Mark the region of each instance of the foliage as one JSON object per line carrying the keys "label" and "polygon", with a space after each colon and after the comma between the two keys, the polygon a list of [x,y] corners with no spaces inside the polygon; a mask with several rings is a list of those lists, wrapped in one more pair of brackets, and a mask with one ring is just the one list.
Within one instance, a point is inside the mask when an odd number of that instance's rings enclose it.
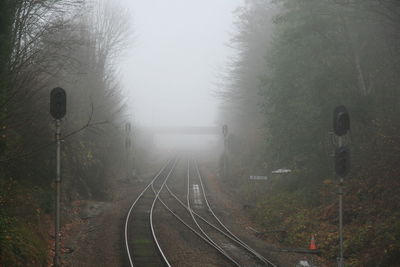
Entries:
{"label": "foliage", "polygon": [[[111,6],[106,1],[56,0],[2,0],[0,4],[0,236],[1,247],[0,266],[47,266],[48,234],[41,230],[48,228],[50,222],[47,218],[53,211],[53,187],[55,159],[54,138],[54,126],[48,111],[49,93],[52,88],[60,86],[67,90],[67,115],[62,124],[62,150],[63,182],[62,203],[67,208],[75,199],[109,199],[108,188],[111,181],[110,174],[122,161],[123,137],[122,116],[125,110],[114,68],[115,59],[127,44],[128,26],[126,13],[122,10]],[[64,222],[69,218],[63,214]]]}
{"label": "foliage", "polygon": [[32,231],[31,227],[20,223],[16,218],[2,215],[0,217],[0,245],[1,249],[0,254],[0,261],[3,266],[47,266],[47,243],[43,237]]}
{"label": "foliage", "polygon": [[[307,243],[311,233],[317,234],[325,258],[334,261],[337,254],[337,210],[331,154],[333,147],[329,133],[332,129],[332,112],[335,105],[344,104],[349,109],[351,118],[351,137],[352,172],[346,181],[345,210],[346,261],[353,266],[392,266],[399,263],[394,259],[398,253],[398,240],[392,222],[399,220],[397,194],[392,188],[397,188],[396,178],[400,172],[397,162],[400,126],[398,121],[400,96],[398,71],[400,66],[399,31],[399,3],[395,1],[377,1],[283,0],[271,1],[254,0],[247,1],[244,7],[238,11],[238,32],[233,39],[239,51],[238,56],[228,77],[233,83],[227,83],[222,104],[225,109],[221,111],[222,119],[234,125],[236,140],[250,140],[255,146],[243,145],[251,151],[243,153],[233,153],[229,156],[235,158],[237,173],[245,173],[260,172],[266,175],[279,168],[289,168],[293,172],[288,176],[276,178],[265,184],[265,194],[252,195],[247,190],[252,188],[239,180],[244,195],[248,195],[258,204],[254,209],[255,217],[267,227],[284,227],[288,234],[286,241],[288,245],[303,246]],[[255,138],[247,122],[233,121],[229,114],[247,113],[247,120],[259,121],[257,130],[259,135]],[[249,106],[255,107],[259,105],[262,109],[249,111]],[[256,97],[242,101],[248,94]],[[236,141],[232,147],[241,145],[241,141]]]}
{"label": "foliage", "polygon": [[24,185],[14,180],[2,181],[1,187],[3,190],[0,195],[1,202],[0,203],[0,261],[3,266],[47,266],[47,248],[48,246],[45,234],[40,232],[39,225],[49,211],[49,205],[50,201],[48,197],[48,191],[42,189],[36,186],[30,186]]}

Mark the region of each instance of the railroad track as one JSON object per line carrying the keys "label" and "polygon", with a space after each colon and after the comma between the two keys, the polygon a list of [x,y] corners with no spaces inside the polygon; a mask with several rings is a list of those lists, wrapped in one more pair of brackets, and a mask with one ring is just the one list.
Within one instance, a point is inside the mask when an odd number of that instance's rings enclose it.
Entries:
{"label": "railroad track", "polygon": [[229,230],[215,214],[208,201],[205,191],[200,171],[196,162],[194,162],[192,169],[189,160],[187,164],[186,183],[186,203],[179,198],[171,189],[168,185],[168,179],[173,171],[177,161],[166,165],[162,169],[150,182],[134,202],[131,207],[128,213],[125,224],[125,240],[130,266],[171,266],[167,258],[159,244],[153,224],[154,212],[157,201],[184,226],[188,230],[220,254],[229,265],[236,266],[277,266],[253,249]]}
{"label": "railroad track", "polygon": [[160,246],[154,230],[153,219],[153,214],[154,208],[158,195],[174,169],[177,159],[169,161],[150,182],[138,196],[131,206],[126,217],[125,224],[125,246],[130,266],[170,266],[170,265]]}
{"label": "railroad track", "polygon": [[[188,165],[187,186],[188,186],[187,195],[187,205],[192,215],[193,220],[195,220],[198,227],[202,229],[202,232],[207,233],[209,240],[213,242],[234,259],[235,263],[239,266],[271,266],[275,267],[276,265],[253,249],[236,235],[232,233],[224,223],[217,217],[208,200],[204,186],[203,179],[196,161],[194,161],[192,173],[189,163]],[[192,197],[190,194],[192,191]]]}

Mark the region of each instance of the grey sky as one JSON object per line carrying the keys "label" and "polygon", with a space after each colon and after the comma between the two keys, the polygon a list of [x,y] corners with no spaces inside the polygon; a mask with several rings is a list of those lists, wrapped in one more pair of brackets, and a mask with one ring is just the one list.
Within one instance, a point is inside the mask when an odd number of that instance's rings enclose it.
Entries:
{"label": "grey sky", "polygon": [[218,73],[224,69],[229,57],[233,55],[234,51],[226,46],[234,30],[233,23],[234,19],[233,10],[242,4],[242,0],[118,0],[131,11],[135,41],[121,62],[121,68],[122,84],[128,93],[134,109],[135,121],[143,125],[213,125],[216,119],[217,101],[212,95]]}

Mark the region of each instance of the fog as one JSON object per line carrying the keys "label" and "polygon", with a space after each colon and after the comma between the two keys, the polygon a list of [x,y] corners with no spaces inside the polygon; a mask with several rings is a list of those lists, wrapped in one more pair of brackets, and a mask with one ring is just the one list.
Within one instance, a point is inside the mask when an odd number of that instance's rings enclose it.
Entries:
{"label": "fog", "polygon": [[[232,36],[234,15],[233,11],[243,2],[239,0],[229,0],[215,1],[211,0],[197,1],[178,0],[166,1],[157,0],[143,1],[120,0],[120,4],[130,10],[133,32],[132,45],[125,52],[120,64],[121,82],[128,101],[130,112],[136,125],[149,127],[162,126],[208,126],[216,124],[217,101],[213,93],[216,89],[218,77],[222,72],[230,58],[234,55],[234,51],[228,45],[229,40]],[[161,146],[174,147],[186,147],[192,145],[201,147],[212,142],[213,137],[207,136],[183,135],[175,135],[165,136],[157,135],[155,142]]]}
{"label": "fog", "polygon": [[132,27],[134,32],[133,42],[120,64],[122,83],[129,101],[129,105],[135,121],[138,125],[153,126],[195,126],[212,125],[216,123],[216,117],[217,103],[212,93],[216,90],[216,82],[225,65],[234,52],[227,44],[233,31],[233,11],[243,1],[237,0],[223,0],[217,1],[211,0],[195,1],[179,0],[165,1],[157,0],[143,1],[120,0],[120,3],[130,10]]}
{"label": "fog", "polygon": [[[0,266],[126,266],[158,266],[172,264],[178,266],[347,266],[400,266],[400,170],[399,166],[400,142],[400,1],[353,0],[349,1],[285,0],[0,0]],[[246,245],[232,234],[245,237]],[[228,221],[232,232],[223,226]]]}
{"label": "fog", "polygon": [[[131,265],[161,266],[170,261],[177,266],[223,266],[230,265],[251,266],[400,266],[400,178],[399,158],[400,148],[400,1],[353,0],[349,1],[285,0],[0,0],[0,266],[110,266]],[[225,221],[246,240],[247,245],[232,235],[219,235]],[[195,226],[200,229],[187,229],[182,223]],[[193,232],[197,232],[211,247],[201,241]],[[218,222],[215,229],[206,225],[210,222]]]}

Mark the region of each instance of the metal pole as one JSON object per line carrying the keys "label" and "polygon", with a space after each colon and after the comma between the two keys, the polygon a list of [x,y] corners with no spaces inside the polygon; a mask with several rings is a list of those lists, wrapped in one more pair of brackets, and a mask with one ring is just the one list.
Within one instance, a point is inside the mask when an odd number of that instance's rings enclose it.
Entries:
{"label": "metal pole", "polygon": [[228,175],[227,174],[227,153],[226,149],[227,145],[227,139],[225,135],[224,137],[224,157],[223,162],[224,166],[223,164],[224,179],[226,180]]}
{"label": "metal pole", "polygon": [[126,173],[127,177],[125,178],[129,179],[130,177],[130,159],[129,142],[129,138],[127,134],[126,139]]}
{"label": "metal pole", "polygon": [[[343,182],[344,182],[343,178],[340,178],[338,186],[339,186],[338,190],[339,200],[339,247],[339,252],[338,267],[344,267],[343,250]],[[340,148],[343,144],[343,142],[342,137],[338,137],[338,144]]]}
{"label": "metal pole", "polygon": [[61,180],[61,124],[60,120],[56,120],[56,176],[56,209],[55,232],[55,254],[53,262],[54,262],[54,266],[57,267],[61,266],[60,257],[60,208]]}
{"label": "metal pole", "polygon": [[130,123],[126,123],[126,137],[125,141],[126,155],[126,167],[127,179],[131,178],[132,173],[131,172],[132,168],[131,167],[131,161],[130,163],[131,157],[130,149],[131,147],[131,141],[130,137],[131,131],[131,125]]}
{"label": "metal pole", "polygon": [[343,251],[343,180],[341,177],[339,184],[339,192],[338,190],[339,198],[339,235],[340,249],[340,253],[338,265],[339,267],[343,267],[344,266]]}

